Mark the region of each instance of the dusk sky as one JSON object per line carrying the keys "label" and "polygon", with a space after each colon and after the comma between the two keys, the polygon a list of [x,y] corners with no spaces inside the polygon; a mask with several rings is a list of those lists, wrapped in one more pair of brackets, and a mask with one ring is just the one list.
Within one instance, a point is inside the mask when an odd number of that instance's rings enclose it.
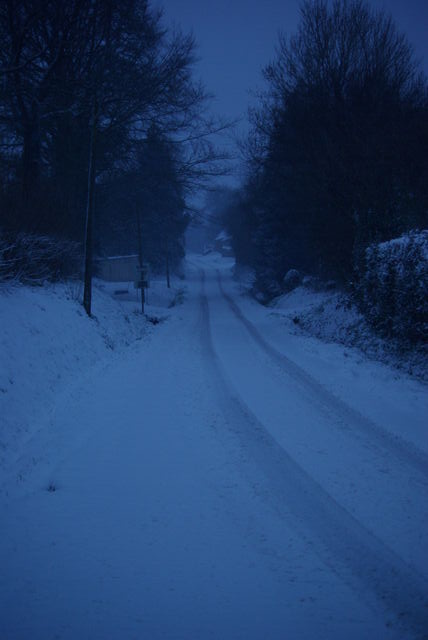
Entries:
{"label": "dusk sky", "polygon": [[[251,99],[250,91],[262,86],[261,70],[273,57],[279,29],[290,35],[296,31],[299,18],[299,0],[217,0],[212,2],[205,0],[161,0],[154,4],[164,6],[164,17],[166,24],[175,23],[186,32],[193,31],[198,47],[200,58],[198,70],[208,91],[216,95],[212,110],[229,118],[242,118],[239,132],[245,132],[247,109]],[[398,25],[407,35],[412,43],[425,71],[428,72],[428,0],[372,0],[371,4],[377,8],[383,8],[390,12]]]}

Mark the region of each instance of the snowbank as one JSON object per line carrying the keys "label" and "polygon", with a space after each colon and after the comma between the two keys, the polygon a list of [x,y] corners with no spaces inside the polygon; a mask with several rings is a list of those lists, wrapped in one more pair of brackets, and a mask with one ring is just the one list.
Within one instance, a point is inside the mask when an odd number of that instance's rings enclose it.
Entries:
{"label": "snowbank", "polygon": [[350,347],[355,347],[371,358],[388,364],[422,380],[428,380],[428,366],[426,350],[422,347],[415,346],[405,349],[394,341],[382,338],[374,331],[367,320],[346,294],[339,292],[315,291],[301,285],[289,293],[276,298],[271,304],[271,308],[285,317],[296,334],[302,334],[311,335],[326,342],[335,342]]}
{"label": "snowbank", "polygon": [[151,331],[153,327],[153,319],[167,315],[167,309],[182,294],[178,285],[169,290],[161,280],[153,282],[148,294],[150,304],[146,306],[147,318],[142,317],[136,292],[130,284],[96,282],[93,292],[93,318],[89,319],[78,301],[81,296],[80,285],[75,283],[58,284],[37,288],[18,286],[0,291],[0,468],[11,463],[21,449],[22,441],[28,439],[38,430],[54,404],[56,396],[76,384],[83,384],[85,375],[96,366],[103,366],[122,350]]}

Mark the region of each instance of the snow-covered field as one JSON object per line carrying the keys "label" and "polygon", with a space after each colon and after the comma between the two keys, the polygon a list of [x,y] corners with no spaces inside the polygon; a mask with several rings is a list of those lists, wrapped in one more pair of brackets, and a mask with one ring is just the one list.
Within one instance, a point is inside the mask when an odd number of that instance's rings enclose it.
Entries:
{"label": "snow-covered field", "polygon": [[66,639],[299,639],[425,638],[428,627],[428,485],[427,396],[424,384],[340,344],[330,344],[295,332],[293,320],[244,296],[231,276],[232,261],[215,255],[188,257],[187,279],[168,292],[160,285],[149,291],[149,315],[164,320],[155,325],[137,315],[132,293],[113,296],[110,288],[98,289],[93,308],[98,320],[88,320],[64,288],[32,291],[22,288],[0,297],[2,345],[0,412],[2,423],[0,586],[0,639]]}

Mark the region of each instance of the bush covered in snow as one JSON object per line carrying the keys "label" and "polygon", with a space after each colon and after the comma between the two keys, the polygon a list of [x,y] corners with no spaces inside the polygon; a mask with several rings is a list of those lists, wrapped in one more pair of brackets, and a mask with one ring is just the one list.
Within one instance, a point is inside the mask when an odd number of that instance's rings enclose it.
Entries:
{"label": "bush covered in snow", "polygon": [[79,271],[80,255],[80,245],[76,242],[44,236],[24,233],[13,236],[0,231],[0,281],[6,282],[15,281],[32,285],[42,284],[45,280],[53,282],[65,278],[70,278],[77,275]]}
{"label": "bush covered in snow", "polygon": [[277,275],[272,269],[265,268],[267,269],[262,269],[256,270],[254,283],[252,292],[257,300],[263,304],[267,304],[274,298],[282,294],[283,292],[283,288],[278,280]]}
{"label": "bush covered in snow", "polygon": [[400,337],[413,343],[421,342],[427,333],[428,325],[428,229],[420,232],[411,232],[393,240],[369,246],[365,254],[365,270],[358,289],[358,299],[362,310],[370,324],[386,336]]}
{"label": "bush covered in snow", "polygon": [[291,291],[296,288],[300,284],[302,279],[300,274],[298,270],[294,269],[289,269],[283,279],[283,284],[285,291]]}

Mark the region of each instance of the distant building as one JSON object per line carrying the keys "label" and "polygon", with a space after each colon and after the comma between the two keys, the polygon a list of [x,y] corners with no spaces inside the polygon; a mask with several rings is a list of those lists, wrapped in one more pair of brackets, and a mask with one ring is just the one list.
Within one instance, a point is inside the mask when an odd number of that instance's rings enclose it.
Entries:
{"label": "distant building", "polygon": [[95,259],[95,274],[101,279],[110,282],[128,282],[135,281],[137,274],[137,269],[139,266],[139,259],[138,255],[128,255],[126,256],[117,256]]}
{"label": "distant building", "polygon": [[224,257],[233,257],[234,255],[233,250],[231,244],[231,236],[224,230],[217,235],[214,241],[213,247],[214,251],[221,253]]}

